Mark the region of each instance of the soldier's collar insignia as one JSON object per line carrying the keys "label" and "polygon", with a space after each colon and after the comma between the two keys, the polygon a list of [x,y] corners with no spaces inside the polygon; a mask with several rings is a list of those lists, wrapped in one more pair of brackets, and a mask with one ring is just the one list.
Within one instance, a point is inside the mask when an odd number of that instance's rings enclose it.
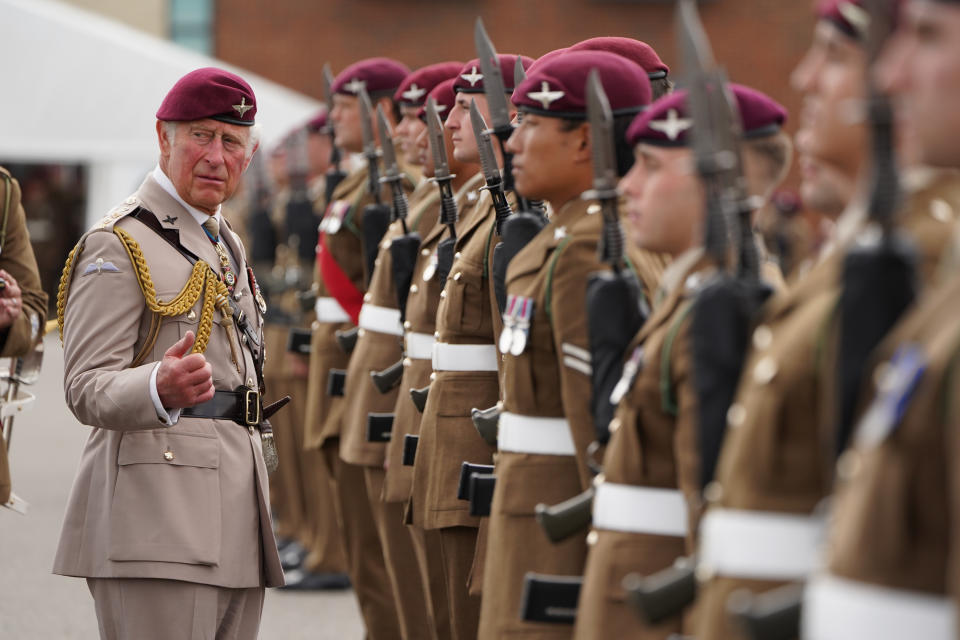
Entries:
{"label": "soldier's collar insignia", "polygon": [[540,102],[544,109],[549,110],[551,104],[565,96],[565,92],[561,91],[551,91],[549,83],[546,81],[541,81],[541,90],[534,92],[528,92],[527,96],[531,99]]}
{"label": "soldier's collar insignia", "polygon": [[253,105],[247,105],[245,101],[245,97],[241,97],[241,103],[237,105],[232,105],[232,108],[238,112],[240,118],[243,118],[246,112],[253,108]]}
{"label": "soldier's collar insignia", "polygon": [[478,72],[476,66],[472,66],[470,74],[461,74],[461,78],[465,80],[470,83],[471,87],[475,86],[477,82],[483,79],[483,74]]}
{"label": "soldier's collar insignia", "polygon": [[416,83],[412,83],[406,92],[404,92],[400,95],[404,98],[412,102],[417,101],[427,93],[426,89],[419,87]]}
{"label": "soldier's collar insignia", "polygon": [[168,215],[162,221],[166,224],[174,224],[178,218],[179,217],[175,217]]}
{"label": "soldier's collar insignia", "polygon": [[693,126],[692,119],[679,117],[678,113],[674,108],[667,111],[667,118],[664,120],[654,120],[649,123],[650,128],[665,134],[671,141],[676,140],[680,134]]}
{"label": "soldier's collar insignia", "polygon": [[359,94],[360,91],[366,87],[366,82],[359,78],[353,78],[350,82],[345,84],[343,88],[351,93],[355,94]]}
{"label": "soldier's collar insignia", "polygon": [[86,267],[82,275],[85,276],[94,273],[99,275],[105,272],[110,273],[120,273],[121,271],[115,264],[109,261],[106,261],[102,258],[97,258],[96,261],[89,263]]}

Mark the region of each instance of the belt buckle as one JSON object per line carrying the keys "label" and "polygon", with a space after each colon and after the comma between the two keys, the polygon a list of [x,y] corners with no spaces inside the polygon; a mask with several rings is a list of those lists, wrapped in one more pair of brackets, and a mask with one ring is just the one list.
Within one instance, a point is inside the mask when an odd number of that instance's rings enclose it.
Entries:
{"label": "belt buckle", "polygon": [[244,418],[246,426],[255,426],[259,425],[261,416],[260,409],[260,393],[252,389],[245,389],[244,412]]}

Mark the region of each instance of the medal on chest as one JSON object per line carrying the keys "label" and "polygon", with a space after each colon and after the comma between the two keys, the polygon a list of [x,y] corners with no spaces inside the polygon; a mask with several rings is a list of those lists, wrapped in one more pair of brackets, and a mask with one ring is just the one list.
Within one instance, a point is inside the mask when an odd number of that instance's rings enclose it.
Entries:
{"label": "medal on chest", "polygon": [[255,278],[252,268],[247,267],[247,273],[251,288],[253,292],[256,303],[261,315],[265,315],[267,310],[267,306],[260,287]]}
{"label": "medal on chest", "polygon": [[438,262],[438,255],[436,250],[434,250],[427,265],[424,269],[422,275],[423,281],[427,282],[431,280],[436,273]]}
{"label": "medal on chest", "polygon": [[642,370],[644,361],[644,351],[643,346],[639,346],[634,349],[629,359],[624,365],[621,377],[615,386],[610,396],[610,403],[617,406],[633,385],[638,374]]}
{"label": "medal on chest", "polygon": [[346,215],[350,209],[352,203],[342,200],[336,200],[329,205],[320,224],[319,230],[325,233],[336,234],[341,228]]}
{"label": "medal on chest", "polygon": [[525,350],[529,340],[529,336],[535,303],[532,298],[510,294],[508,298],[505,311],[503,315],[504,328],[500,336],[499,345],[501,353],[509,353],[515,356],[521,355]]}
{"label": "medal on chest", "polygon": [[896,431],[909,405],[910,401],[927,366],[926,358],[918,345],[908,344],[899,348],[889,362],[878,384],[877,394],[856,429],[856,446],[863,448],[871,448],[880,444]]}

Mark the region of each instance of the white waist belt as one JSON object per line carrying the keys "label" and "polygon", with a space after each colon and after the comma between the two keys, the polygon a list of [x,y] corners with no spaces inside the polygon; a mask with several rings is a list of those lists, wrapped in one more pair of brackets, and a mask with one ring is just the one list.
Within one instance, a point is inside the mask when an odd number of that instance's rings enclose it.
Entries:
{"label": "white waist belt", "polygon": [[498,450],[520,453],[573,456],[576,451],[567,419],[524,416],[504,411],[499,418],[498,431]]}
{"label": "white waist belt", "polygon": [[334,323],[351,322],[350,317],[335,298],[329,297],[318,297],[315,302],[315,306],[316,320],[321,323]]}
{"label": "white waist belt", "polygon": [[405,356],[412,359],[417,359],[430,360],[433,356],[433,348],[435,341],[434,335],[409,332],[405,334]]}
{"label": "white waist belt", "polygon": [[435,342],[432,350],[433,370],[438,371],[497,371],[497,354],[495,346],[491,344],[452,344]]}
{"label": "white waist belt", "polygon": [[403,336],[403,330],[400,321],[400,310],[368,304],[363,304],[359,315],[358,326],[366,331],[371,331],[390,335]]}
{"label": "white waist belt", "polygon": [[956,609],[950,599],[923,593],[878,586],[825,574],[814,577],[806,586],[802,611],[802,639],[807,640],[899,640],[911,638],[927,640],[954,640],[957,636]]}
{"label": "white waist belt", "polygon": [[817,566],[823,521],[813,517],[772,512],[726,509],[709,509],[702,522],[699,563],[708,571],[725,576],[752,579],[791,580],[804,578]]}
{"label": "white waist belt", "polygon": [[684,537],[687,533],[688,526],[687,504],[681,491],[674,489],[653,488],[603,482],[597,485],[593,505],[593,526],[600,529],[648,534]]}

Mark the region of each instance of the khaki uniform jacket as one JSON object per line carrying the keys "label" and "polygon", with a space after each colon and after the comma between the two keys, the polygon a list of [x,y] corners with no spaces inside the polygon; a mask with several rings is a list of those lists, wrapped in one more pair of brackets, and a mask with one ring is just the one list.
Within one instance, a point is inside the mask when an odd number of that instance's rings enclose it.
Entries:
{"label": "khaki uniform jacket", "polygon": [[[459,526],[478,527],[479,518],[469,516],[469,504],[456,497],[462,463],[491,464],[493,452],[476,431],[471,418],[471,409],[492,407],[499,400],[499,385],[496,371],[436,371],[420,425],[421,431],[414,469],[413,484],[408,515],[413,524],[425,529],[434,529]],[[495,343],[494,316],[496,307],[493,301],[490,271],[496,238],[494,226],[495,214],[489,194],[485,190],[471,211],[462,211],[456,226],[455,258],[442,292],[436,316],[435,338],[442,343],[491,345]]]}
{"label": "khaki uniform jacket", "polygon": [[[693,553],[693,539],[700,513],[700,462],[697,427],[697,397],[693,382],[692,347],[690,343],[691,305],[698,289],[713,271],[710,260],[699,249],[682,257],[664,272],[663,298],[628,350],[628,358],[637,346],[643,349],[642,362],[630,389],[620,402],[611,425],[611,439],[604,456],[602,483],[682,491],[687,510],[687,536],[654,535],[595,527],[587,540],[590,546],[575,628],[575,638],[665,638],[682,630],[678,617],[655,626],[640,626],[635,613],[626,601],[623,578],[632,573],[646,576],[668,568],[678,556]],[[673,281],[667,286],[667,273]]]}
{"label": "khaki uniform jacket", "polygon": [[[258,432],[228,420],[181,417],[175,425],[166,428],[158,417],[149,393],[150,374],[167,349],[189,330],[197,332],[201,300],[184,315],[160,319],[159,336],[141,365],[130,367],[148,335],[152,318],[126,250],[112,230],[115,225],[130,233],[140,246],[159,299],[169,301],[177,295],[191,273],[191,264],[159,235],[139,221],[124,216],[139,205],[153,212],[165,228],[178,233],[180,243],[210,265],[220,265],[212,244],[196,221],[149,176],[133,197],[82,238],[75,257],[64,319],[65,391],[67,405],[81,423],[94,426],[82,455],[68,504],[53,572],[69,576],[159,578],[230,587],[280,586],[283,582],[268,505],[268,481]],[[206,356],[217,390],[232,390],[241,385],[256,386],[254,361],[235,328],[229,336],[216,312]],[[247,274],[244,248],[226,224],[220,233],[237,265],[237,304],[261,334],[261,319]],[[231,341],[240,360],[236,366],[231,357]]]}
{"label": "khaki uniform jacket", "polygon": [[[736,419],[729,428],[717,468],[717,481],[707,496],[717,507],[808,515],[831,490],[835,438],[833,427],[837,324],[836,312],[845,250],[832,252],[789,290],[772,298],[765,307],[760,325],[756,328],[731,413]],[[950,237],[950,220],[943,217],[941,205],[949,180],[940,176],[912,192],[904,209],[902,228],[917,246],[921,282],[930,282],[943,247]],[[726,599],[732,591],[744,587],[760,592],[783,582],[737,579],[719,576],[707,581],[699,596],[699,639],[738,637],[731,626],[726,613]]]}
{"label": "khaki uniform jacket", "polygon": [[[353,465],[381,467],[386,457],[387,443],[367,442],[367,418],[370,413],[387,414],[393,413],[400,390],[399,386],[385,394],[380,392],[373,383],[370,373],[384,370],[403,358],[403,336],[361,328],[356,346],[351,356],[347,371],[345,397],[349,400],[342,419],[340,457]],[[392,240],[405,234],[400,221],[394,221],[388,230],[381,243],[369,289],[364,297],[364,304],[396,311],[398,303],[390,247]],[[408,216],[408,229],[422,235],[435,226],[438,216],[439,193],[432,183],[424,181],[414,194],[416,201]],[[403,329],[398,323],[398,331]]]}
{"label": "khaki uniform jacket", "polygon": [[[432,361],[428,358],[412,358],[405,353],[404,370],[394,408],[395,421],[386,456],[386,473],[382,498],[388,502],[404,502],[409,500],[413,484],[413,466],[403,466],[402,461],[404,435],[419,435],[422,415],[416,408],[409,395],[409,389],[420,389],[430,384],[432,371]],[[434,275],[437,246],[448,232],[446,226],[438,222],[424,234],[407,301],[404,328],[405,333],[423,334],[433,336],[436,329],[437,311],[445,282]],[[465,183],[454,196],[459,216],[468,217],[479,198],[478,187],[483,184],[482,174],[477,174]]]}
{"label": "khaki uniform jacket", "polygon": [[591,373],[585,304],[589,274],[610,268],[598,261],[597,247],[603,224],[601,215],[588,213],[590,202],[576,199],[555,212],[549,224],[514,258],[507,271],[507,292],[534,300],[527,348],[519,356],[505,355],[503,370],[503,410],[524,416],[566,419],[568,423],[576,455],[547,455],[499,451],[496,463],[497,478],[488,532],[479,638],[501,637],[504,633],[523,632],[525,637],[568,637],[571,630],[548,625],[521,623],[518,616],[524,576],[528,572],[564,575],[581,575],[586,555],[585,536],[573,536],[559,545],[551,544],[533,517],[537,503],[556,504],[581,492],[593,483],[586,452],[596,435],[590,408]]}
{"label": "khaki uniform jacket", "polygon": [[[331,397],[326,393],[330,369],[346,370],[350,357],[339,348],[334,332],[352,327],[350,322],[336,323],[316,322],[312,332],[309,383],[310,394],[307,402],[305,444],[307,448],[318,448],[329,438],[339,437],[342,414],[345,406],[344,397]],[[368,169],[364,167],[346,176],[333,193],[333,200],[349,202],[349,208],[335,233],[326,233],[321,241],[351,282],[361,291],[367,290],[368,275],[362,237],[364,207],[374,202],[374,196],[368,192]],[[317,268],[316,289],[318,297],[330,297]],[[390,202],[389,189],[381,190],[382,202]],[[413,189],[413,181],[404,181],[407,192]],[[325,215],[331,212],[332,202]]]}
{"label": "khaki uniform jacket", "polygon": [[[47,313],[47,295],[42,289],[23,209],[19,184],[4,168],[0,166],[0,224],[6,218],[5,233],[1,239],[0,267],[10,273],[16,280],[21,290],[22,311],[7,330],[0,331],[0,357],[24,356],[41,336]],[[6,446],[0,437],[0,504],[6,503],[10,499],[11,481]]]}

